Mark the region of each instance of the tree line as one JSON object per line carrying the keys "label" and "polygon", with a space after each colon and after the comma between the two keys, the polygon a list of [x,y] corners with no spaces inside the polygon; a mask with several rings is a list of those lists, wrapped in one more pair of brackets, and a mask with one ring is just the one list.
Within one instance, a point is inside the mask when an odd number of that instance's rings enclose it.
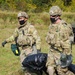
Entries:
{"label": "tree line", "polygon": [[56,5],[60,6],[63,11],[68,11],[75,12],[75,8],[74,10],[75,6],[75,0],[0,0],[0,10],[5,10],[18,11],[20,10],[21,12],[21,10],[24,11],[37,12],[48,11],[51,6]]}

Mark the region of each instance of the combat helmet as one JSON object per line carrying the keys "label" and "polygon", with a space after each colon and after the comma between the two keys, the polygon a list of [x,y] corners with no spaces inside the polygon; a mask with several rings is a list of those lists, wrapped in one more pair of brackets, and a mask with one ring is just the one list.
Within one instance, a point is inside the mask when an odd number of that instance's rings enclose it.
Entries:
{"label": "combat helmet", "polygon": [[19,56],[20,55],[20,51],[17,45],[15,44],[11,44],[11,49],[14,54],[14,55]]}
{"label": "combat helmet", "polygon": [[49,14],[52,15],[61,15],[62,13],[61,9],[57,6],[52,6],[49,11]]}
{"label": "combat helmet", "polygon": [[28,14],[25,12],[19,12],[17,16],[18,17],[23,17],[28,18]]}
{"label": "combat helmet", "polygon": [[63,68],[68,67],[72,62],[72,55],[66,55],[62,53],[61,52],[60,62],[60,66]]}

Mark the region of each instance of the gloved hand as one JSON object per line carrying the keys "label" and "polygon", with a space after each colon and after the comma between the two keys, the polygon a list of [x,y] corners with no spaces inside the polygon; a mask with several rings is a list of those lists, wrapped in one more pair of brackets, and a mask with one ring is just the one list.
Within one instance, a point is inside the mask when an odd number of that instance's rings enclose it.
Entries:
{"label": "gloved hand", "polygon": [[3,48],[7,42],[8,41],[5,41],[3,42],[2,43]]}
{"label": "gloved hand", "polygon": [[63,53],[62,52],[60,59],[62,62],[66,62],[67,60],[67,55]]}
{"label": "gloved hand", "polygon": [[37,53],[40,53],[41,51],[41,49],[37,49]]}

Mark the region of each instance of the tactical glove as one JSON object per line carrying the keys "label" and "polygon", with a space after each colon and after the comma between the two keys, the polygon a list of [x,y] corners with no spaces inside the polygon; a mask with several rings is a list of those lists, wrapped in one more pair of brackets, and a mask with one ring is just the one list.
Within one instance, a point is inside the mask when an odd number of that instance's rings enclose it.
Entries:
{"label": "tactical glove", "polygon": [[37,53],[40,53],[41,51],[41,49],[37,49]]}
{"label": "tactical glove", "polygon": [[7,42],[8,41],[5,41],[3,42],[2,43],[3,48]]}
{"label": "tactical glove", "polygon": [[66,62],[67,60],[67,55],[62,53],[60,59],[62,62]]}

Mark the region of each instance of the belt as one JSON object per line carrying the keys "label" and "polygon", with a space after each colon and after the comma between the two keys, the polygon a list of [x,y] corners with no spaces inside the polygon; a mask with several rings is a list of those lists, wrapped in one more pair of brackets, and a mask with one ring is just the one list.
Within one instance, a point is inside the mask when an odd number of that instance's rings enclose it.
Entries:
{"label": "belt", "polygon": [[24,45],[21,47],[29,46],[31,45]]}
{"label": "belt", "polygon": [[54,45],[51,45],[51,49],[55,49],[53,50],[60,52],[58,53],[62,53],[62,51],[60,51],[57,47],[56,49]]}
{"label": "belt", "polygon": [[22,45],[22,49],[24,49],[28,47],[30,47],[30,45]]}
{"label": "belt", "polygon": [[22,48],[32,47],[37,44],[35,43],[35,41],[32,45],[32,46],[28,44],[24,45],[22,45]]}

